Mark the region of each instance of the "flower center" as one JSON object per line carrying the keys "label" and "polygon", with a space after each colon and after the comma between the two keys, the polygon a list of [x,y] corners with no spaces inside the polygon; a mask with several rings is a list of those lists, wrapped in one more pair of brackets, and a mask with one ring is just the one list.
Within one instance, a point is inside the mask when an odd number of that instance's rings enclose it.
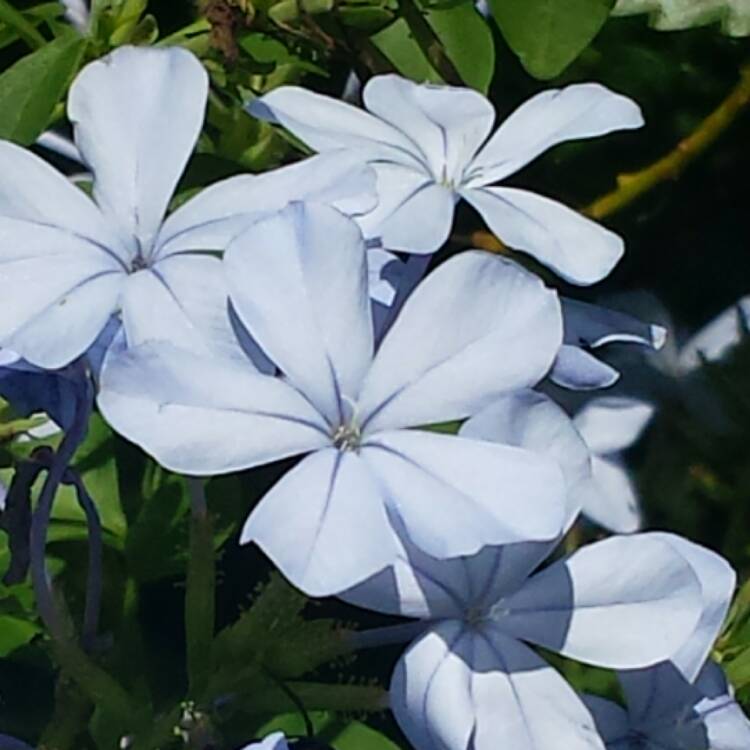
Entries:
{"label": "flower center", "polygon": [[135,257],[131,262],[131,273],[135,273],[148,268],[148,263],[141,253],[138,253]]}
{"label": "flower center", "polygon": [[358,452],[361,440],[361,432],[359,427],[353,423],[348,424],[342,424],[335,429],[332,434],[332,439],[335,447],[342,451],[351,451]]}

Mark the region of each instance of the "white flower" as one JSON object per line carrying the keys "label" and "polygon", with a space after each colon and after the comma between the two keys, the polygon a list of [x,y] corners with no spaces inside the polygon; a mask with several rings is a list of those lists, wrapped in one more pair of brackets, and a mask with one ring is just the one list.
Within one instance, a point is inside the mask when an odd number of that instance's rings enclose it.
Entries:
{"label": "white flower", "polygon": [[258,543],[296,586],[313,595],[332,594],[355,584],[392,562],[395,547],[392,519],[398,519],[416,545],[436,556],[469,555],[488,543],[555,538],[562,524],[564,487],[561,472],[552,460],[524,449],[410,428],[467,417],[503,394],[535,384],[548,370],[563,337],[557,295],[513,262],[480,252],[465,252],[438,267],[412,293],[376,352],[374,346],[365,244],[355,223],[330,207],[294,203],[284,211],[256,223],[233,242],[224,257],[231,300],[241,321],[285,378],[263,376],[237,362],[221,363],[157,344],[137,348],[105,365],[98,404],[111,424],[173,471],[201,475],[233,471],[304,453],[310,453],[269,491],[247,520],[241,539]]}
{"label": "white flower", "polygon": [[405,542],[396,565],[343,595],[348,600],[375,610],[426,620],[426,629],[408,648],[396,666],[391,685],[391,705],[397,721],[417,750],[494,750],[505,746],[514,750],[581,749],[603,748],[590,714],[568,683],[526,644],[535,644],[589,664],[621,669],[650,665],[668,658],[693,634],[702,608],[700,581],[686,558],[663,535],[643,534],[626,537],[614,537],[585,547],[537,572],[533,572],[553,548],[547,544],[519,544],[485,549],[475,556],[449,560],[434,560]]}
{"label": "white flower", "polygon": [[750,745],[750,723],[737,703],[722,671],[714,662],[708,662],[700,673],[694,684],[686,680],[668,661],[650,668],[620,673],[619,677],[627,703],[627,710],[612,702],[595,696],[585,695],[584,699],[596,722],[597,728],[609,750],[746,750]]}
{"label": "white flower", "polygon": [[121,316],[129,345],[151,338],[164,337],[180,345],[236,356],[239,352],[227,311],[227,294],[219,259],[205,251],[222,251],[230,239],[263,212],[279,209],[292,199],[311,197],[339,202],[346,210],[371,209],[374,199],[368,174],[349,159],[333,155],[258,176],[243,175],[226,180],[205,190],[164,219],[171,197],[202,128],[209,78],[197,58],[183,49],[122,48],[86,67],[75,80],[68,98],[68,115],[75,126],[75,144],[93,175],[93,200],[34,154],[8,142],[0,142],[0,346],[17,351],[26,361],[48,369],[60,368],[85,353],[115,314]]}
{"label": "white flower", "polygon": [[317,152],[346,148],[368,162],[377,171],[379,206],[361,222],[367,236],[380,236],[385,248],[418,253],[435,252],[447,239],[451,229],[455,204],[462,198],[471,203],[484,218],[490,229],[507,244],[529,253],[573,283],[588,284],[604,278],[623,254],[621,238],[555,201],[521,189],[491,186],[518,171],[547,149],[564,141],[601,135],[617,130],[641,127],[643,120],[638,106],[630,100],[597,84],[582,84],[541,93],[527,102],[506,120],[488,140],[496,114],[488,99],[471,89],[413,83],[393,74],[374,77],[364,87],[363,97],[368,113],[346,103],[296,87],[281,87],[252,102],[248,110],[256,116],[281,124]]}

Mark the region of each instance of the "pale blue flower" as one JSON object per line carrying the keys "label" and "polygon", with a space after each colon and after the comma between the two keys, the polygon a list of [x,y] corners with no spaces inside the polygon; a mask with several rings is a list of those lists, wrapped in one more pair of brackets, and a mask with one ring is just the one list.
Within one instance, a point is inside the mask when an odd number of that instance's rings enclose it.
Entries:
{"label": "pale blue flower", "polygon": [[554,145],[569,140],[598,136],[618,130],[641,127],[643,121],[638,105],[598,84],[581,84],[538,94],[519,108],[489,138],[495,115],[491,102],[475,90],[415,83],[394,74],[373,77],[362,90],[366,110],[298,87],[282,86],[252,102],[248,110],[257,117],[281,124],[318,153],[346,148],[376,169],[378,180],[379,207],[360,221],[368,237],[380,237],[385,248],[414,253],[432,253],[446,241],[451,230],[455,203],[464,198],[482,215],[490,229],[509,246],[529,253],[573,283],[590,284],[606,276],[624,252],[621,238],[557,202],[525,190],[492,186],[514,173]]}
{"label": "pale blue flower", "polygon": [[667,659],[694,635],[703,604],[699,575],[666,534],[642,534],[608,539],[587,546],[535,573],[539,565],[552,552],[551,544],[520,544],[486,548],[474,556],[448,560],[432,559],[405,541],[396,565],[344,594],[343,598],[372,610],[424,619],[426,629],[410,645],[395,667],[391,685],[391,706],[398,723],[417,750],[494,750],[503,746],[515,750],[585,750],[602,748],[592,717],[569,683],[526,644],[537,645],[591,665],[620,669],[651,665]]}
{"label": "pale blue flower", "polygon": [[477,251],[463,253],[436,268],[409,297],[379,347],[375,348],[365,244],[356,223],[329,207],[298,203],[255,224],[232,243],[224,259],[231,301],[241,322],[285,377],[264,377],[242,362],[220,362],[156,343],[134,349],[104,365],[98,405],[111,424],[170,470],[203,476],[239,470],[300,454],[309,454],[272,488],[248,517],[241,540],[257,542],[291,581],[309,594],[326,595],[348,588],[391,563],[395,548],[392,518],[399,520],[416,546],[438,557],[475,553],[485,544],[557,537],[563,521],[564,481],[555,461],[526,449],[411,428],[467,417],[504,394],[534,385],[547,371],[561,343],[562,331],[558,296],[512,261]]}
{"label": "pale blue flower", "polygon": [[208,76],[197,58],[185,50],[123,47],[84,68],[70,88],[67,111],[74,126],[76,146],[93,175],[93,201],[36,155],[7,141],[0,144],[0,345],[17,352],[28,362],[47,369],[60,369],[87,351],[115,315],[122,321],[128,346],[157,337],[207,353],[240,356],[227,309],[227,293],[219,258],[209,251],[222,251],[232,237],[265,212],[283,207],[289,200],[311,198],[334,202],[346,211],[369,210],[374,205],[373,176],[350,158],[332,154],[258,176],[240,175],[211,186],[164,218],[170,201],[202,128],[208,90]]}
{"label": "pale blue flower", "polygon": [[596,722],[597,728],[605,742],[607,750],[746,750],[750,745],[750,722],[734,699],[732,690],[719,666],[709,661],[692,684],[669,661],[650,668],[620,673],[619,677],[627,703],[626,709],[610,701],[588,694],[584,699]]}

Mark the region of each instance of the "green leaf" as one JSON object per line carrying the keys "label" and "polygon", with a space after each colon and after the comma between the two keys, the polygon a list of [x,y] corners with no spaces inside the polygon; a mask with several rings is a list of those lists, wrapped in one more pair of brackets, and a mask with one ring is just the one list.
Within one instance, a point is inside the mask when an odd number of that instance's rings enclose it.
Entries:
{"label": "green leaf", "polygon": [[735,37],[742,37],[750,35],[750,4],[745,0],[618,0],[611,15],[616,16],[628,16],[649,13],[649,25],[654,29],[666,31],[680,30],[719,22],[723,33]]}
{"label": "green leaf", "polygon": [[27,20],[24,14],[14,8],[5,0],[0,0],[0,21],[16,30],[19,36],[33,49],[40,49],[46,44],[46,40],[37,30],[34,25]]}
{"label": "green leaf", "polygon": [[66,92],[81,63],[87,42],[72,31],[22,59],[0,75],[0,138],[14,141],[22,145],[29,145],[35,141],[48,124],[53,111]]}
{"label": "green leaf", "polygon": [[[426,10],[425,18],[442,44],[446,53],[467,85],[486,93],[493,77],[495,65],[495,50],[491,32],[486,22],[476,10],[472,2],[463,2],[453,7]],[[371,37],[372,42],[392,63],[401,74],[417,81],[442,82],[440,78],[411,34],[407,23],[400,19]]]}
{"label": "green leaf", "polygon": [[614,0],[489,0],[490,9],[505,39],[525,68],[532,76],[544,80],[556,77],[589,45],[606,21],[614,4]]}

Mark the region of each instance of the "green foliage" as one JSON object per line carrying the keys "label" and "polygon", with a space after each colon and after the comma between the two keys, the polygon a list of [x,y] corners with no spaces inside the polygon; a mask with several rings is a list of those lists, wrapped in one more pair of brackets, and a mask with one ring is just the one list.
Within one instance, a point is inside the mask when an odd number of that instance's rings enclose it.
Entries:
{"label": "green foliage", "polygon": [[605,23],[614,4],[614,0],[532,0],[489,0],[492,13],[506,41],[518,57],[526,70],[534,77],[544,80],[556,77],[568,67],[590,43]]}
{"label": "green foliage", "polygon": [[613,11],[614,16],[627,16],[649,13],[649,23],[653,28],[664,31],[682,30],[719,22],[723,33],[735,37],[742,37],[750,35],[750,5],[744,0],[618,0]]}
{"label": "green foliage", "polygon": [[[495,55],[494,44],[489,27],[476,10],[471,0],[467,0],[447,7],[438,7],[425,10],[425,18],[448,57],[452,61],[465,84],[484,92],[488,90],[495,71]],[[413,30],[404,18],[401,18],[372,37],[373,43],[391,62],[400,73],[415,80],[441,82],[445,78],[431,64],[416,39]]]}
{"label": "green foliage", "polygon": [[0,137],[24,145],[32,144],[49,124],[56,106],[63,96],[80,66],[86,47],[86,41],[73,31],[69,31],[50,43],[21,59],[0,76]]}

